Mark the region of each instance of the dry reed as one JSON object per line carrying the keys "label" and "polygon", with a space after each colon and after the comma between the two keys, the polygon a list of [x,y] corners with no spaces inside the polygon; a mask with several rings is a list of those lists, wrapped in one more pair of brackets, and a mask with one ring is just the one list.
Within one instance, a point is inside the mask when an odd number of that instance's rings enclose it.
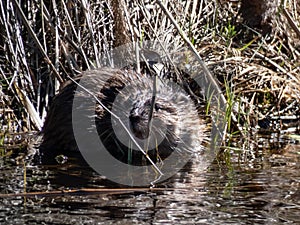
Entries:
{"label": "dry reed", "polygon": [[[0,79],[1,83],[0,96],[0,131],[3,137],[8,133],[13,134],[40,130],[49,104],[61,85],[69,76],[74,77],[82,71],[95,67],[101,67],[105,59],[99,59],[100,54],[109,58],[109,52],[112,48],[128,41],[145,40],[153,40],[173,49],[178,49],[185,44],[168,17],[155,0],[115,1],[91,0],[73,1],[38,0],[22,1],[10,0],[0,2]],[[271,123],[283,117],[296,121],[299,115],[300,77],[299,61],[300,53],[299,19],[300,7],[296,0],[287,0],[276,8],[276,12],[270,16],[272,32],[263,36],[260,31],[244,24],[240,12],[240,2],[236,0],[223,1],[193,0],[176,1],[172,0],[164,0],[164,4],[193,44],[218,81],[228,101],[229,97],[225,90],[227,84],[231,95],[235,96],[232,109],[236,119],[232,121],[231,133],[238,127],[243,127],[240,131],[245,134],[258,127],[262,128],[261,122],[266,122],[268,127],[276,130],[288,127],[286,123]],[[116,14],[116,6],[120,1],[123,9]]]}

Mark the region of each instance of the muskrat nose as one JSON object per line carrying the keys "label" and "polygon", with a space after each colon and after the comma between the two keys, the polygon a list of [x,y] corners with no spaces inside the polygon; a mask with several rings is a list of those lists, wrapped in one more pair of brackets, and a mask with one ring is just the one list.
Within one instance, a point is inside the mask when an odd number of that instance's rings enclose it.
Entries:
{"label": "muskrat nose", "polygon": [[148,126],[147,120],[145,120],[139,115],[131,115],[129,116],[130,126],[131,130],[135,136],[141,139],[144,139],[148,137],[148,129],[147,124]]}
{"label": "muskrat nose", "polygon": [[141,117],[138,115],[130,115],[130,117],[129,118],[131,123],[139,123],[141,121]]}

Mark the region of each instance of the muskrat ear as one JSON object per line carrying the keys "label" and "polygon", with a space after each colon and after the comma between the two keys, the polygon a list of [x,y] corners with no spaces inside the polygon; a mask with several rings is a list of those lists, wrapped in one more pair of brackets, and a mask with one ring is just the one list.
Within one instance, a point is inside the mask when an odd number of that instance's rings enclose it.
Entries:
{"label": "muskrat ear", "polygon": [[173,100],[172,101],[176,104],[184,105],[188,105],[188,104],[191,100],[191,99],[188,95],[184,95],[182,92],[181,94],[179,94],[175,96],[173,96]]}

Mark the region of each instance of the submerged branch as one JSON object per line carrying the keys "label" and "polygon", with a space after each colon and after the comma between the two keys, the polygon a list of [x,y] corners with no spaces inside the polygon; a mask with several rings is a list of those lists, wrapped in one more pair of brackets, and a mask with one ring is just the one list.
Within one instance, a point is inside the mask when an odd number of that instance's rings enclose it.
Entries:
{"label": "submerged branch", "polygon": [[38,192],[18,193],[16,193],[0,194],[0,198],[17,197],[52,197],[56,196],[75,195],[93,195],[100,194],[104,195],[111,194],[122,194],[136,192],[151,192],[168,191],[172,191],[175,189],[173,188],[101,188],[97,189],[81,188],[83,189],[69,190],[54,191]]}

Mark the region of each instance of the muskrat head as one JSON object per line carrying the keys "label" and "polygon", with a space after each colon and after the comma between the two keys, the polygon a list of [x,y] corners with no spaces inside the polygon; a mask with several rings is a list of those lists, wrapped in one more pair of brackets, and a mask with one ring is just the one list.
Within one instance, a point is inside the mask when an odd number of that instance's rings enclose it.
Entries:
{"label": "muskrat head", "polygon": [[[128,84],[123,88],[119,89],[112,105],[112,114],[109,120],[102,120],[97,126],[99,129],[103,142],[106,142],[107,149],[112,149],[112,154],[117,158],[121,158],[118,154],[123,155],[122,162],[127,162],[128,158],[133,159],[132,164],[136,159],[145,158],[140,149],[143,149],[152,160],[156,162],[158,158],[163,160],[170,156],[173,152],[190,152],[194,150],[200,140],[200,134],[202,127],[199,122],[198,112],[189,96],[178,86],[170,82],[161,82],[158,87],[153,97],[153,79],[149,78],[139,78],[139,80]],[[103,124],[106,122],[111,124],[111,129]]]}

